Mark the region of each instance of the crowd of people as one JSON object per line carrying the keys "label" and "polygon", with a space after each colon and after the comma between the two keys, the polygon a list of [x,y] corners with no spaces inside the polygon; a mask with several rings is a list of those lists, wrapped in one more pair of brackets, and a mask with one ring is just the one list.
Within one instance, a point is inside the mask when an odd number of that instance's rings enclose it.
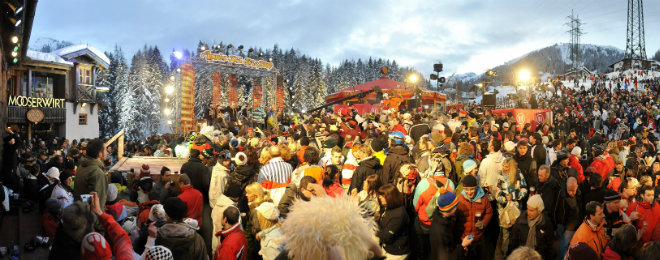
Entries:
{"label": "crowd of people", "polygon": [[496,115],[473,104],[443,113],[424,113],[419,110],[394,107],[378,113],[359,114],[356,110],[338,113],[319,111],[309,113],[259,117],[243,115],[235,107],[219,108],[200,131],[183,136],[171,135],[151,136],[145,141],[127,142],[124,156],[186,157],[187,161],[177,172],[163,166],[159,172],[151,171],[156,165],[145,165],[129,171],[110,171],[118,157],[116,144],[105,146],[105,139],[73,140],[24,140],[10,129],[5,139],[1,194],[4,210],[38,210],[42,216],[43,233],[24,245],[25,251],[47,246],[53,259],[482,259],[660,259],[660,149],[655,125],[660,124],[660,110],[657,106],[660,90],[659,78],[636,80],[636,72],[600,81],[588,88],[569,88],[556,84],[555,92],[528,103],[553,111],[553,117],[537,127],[519,122],[511,113]]}

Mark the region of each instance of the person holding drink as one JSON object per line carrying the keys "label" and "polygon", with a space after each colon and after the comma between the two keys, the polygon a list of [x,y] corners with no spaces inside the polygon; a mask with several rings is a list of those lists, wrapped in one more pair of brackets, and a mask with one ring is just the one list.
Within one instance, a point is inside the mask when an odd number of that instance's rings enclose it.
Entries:
{"label": "person holding drink", "polygon": [[464,223],[464,230],[461,239],[469,236],[473,236],[473,241],[467,248],[467,259],[485,259],[493,257],[484,253],[486,249],[486,244],[483,238],[484,234],[484,230],[490,221],[493,214],[492,207],[482,188],[477,185],[477,181],[475,177],[471,175],[466,175],[463,179],[463,191],[459,197],[458,210],[463,213],[457,215],[457,223]]}

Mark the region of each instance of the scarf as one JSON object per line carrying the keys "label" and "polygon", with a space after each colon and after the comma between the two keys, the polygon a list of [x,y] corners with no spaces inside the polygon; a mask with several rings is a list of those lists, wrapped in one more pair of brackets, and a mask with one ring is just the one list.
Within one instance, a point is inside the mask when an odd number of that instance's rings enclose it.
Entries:
{"label": "scarf", "polygon": [[531,248],[535,248],[536,242],[536,226],[541,222],[542,218],[542,214],[539,214],[536,218],[528,221],[529,230],[526,242],[526,246]]}

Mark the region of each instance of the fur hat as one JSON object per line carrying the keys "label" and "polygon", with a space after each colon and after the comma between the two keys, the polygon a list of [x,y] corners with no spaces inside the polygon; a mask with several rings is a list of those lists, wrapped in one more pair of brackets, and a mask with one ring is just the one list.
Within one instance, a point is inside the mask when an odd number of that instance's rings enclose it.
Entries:
{"label": "fur hat", "polygon": [[60,174],[60,173],[59,169],[55,167],[51,167],[46,173],[46,176],[50,178],[57,179],[59,180]]}
{"label": "fur hat", "polygon": [[475,176],[469,174],[465,176],[462,181],[463,183],[463,187],[476,187],[477,185],[477,180]]}
{"label": "fur hat", "polygon": [[166,219],[165,211],[162,204],[154,204],[151,209],[148,217],[150,221],[155,222],[161,221],[165,221]]}
{"label": "fur hat", "polygon": [[276,206],[272,203],[270,202],[265,202],[261,204],[256,208],[257,212],[267,219],[273,221],[278,219],[280,213]]}
{"label": "fur hat", "polygon": [[537,194],[530,197],[527,202],[527,205],[538,210],[539,211],[543,211],[544,207],[544,203],[541,196],[538,194]]}
{"label": "fur hat", "polygon": [[246,154],[242,152],[238,152],[232,159],[236,164],[236,165],[240,166],[241,165],[245,165],[247,162],[247,158]]}
{"label": "fur hat", "polygon": [[111,202],[117,199],[118,190],[116,185],[112,183],[111,183],[109,184],[108,184],[106,200],[107,202]]}
{"label": "fur hat", "polygon": [[576,156],[580,156],[582,152],[582,149],[578,146],[576,146],[572,149],[571,154],[572,154]]}
{"label": "fur hat", "polygon": [[91,232],[85,236],[82,242],[81,247],[81,252],[80,259],[88,260],[110,260],[112,257],[112,251],[110,245],[102,235],[96,232]]}
{"label": "fur hat", "polygon": [[[340,198],[327,197],[312,197],[310,201],[296,200],[291,207],[286,219],[282,222],[281,229],[287,239],[288,257],[295,260],[306,259],[328,259],[328,251],[332,245],[337,246],[344,249],[346,259],[367,259],[370,251],[370,245],[364,241],[374,241],[370,244],[376,243],[371,237],[375,236],[376,225],[373,219],[361,217],[366,211],[347,197]],[[310,241],[319,241],[319,243],[310,243]]]}
{"label": "fur hat", "polygon": [[477,163],[473,160],[465,160],[463,163],[463,170],[464,174],[467,174],[473,170],[477,168]]}
{"label": "fur hat", "polygon": [[144,256],[144,260],[172,260],[174,259],[171,250],[166,247],[162,246],[158,245],[160,246],[155,246],[148,248],[145,249]]}
{"label": "fur hat", "polygon": [[452,192],[447,190],[443,187],[442,187],[440,188],[439,188],[436,194],[437,194],[436,205],[441,212],[449,212],[453,210],[458,204],[458,197]]}

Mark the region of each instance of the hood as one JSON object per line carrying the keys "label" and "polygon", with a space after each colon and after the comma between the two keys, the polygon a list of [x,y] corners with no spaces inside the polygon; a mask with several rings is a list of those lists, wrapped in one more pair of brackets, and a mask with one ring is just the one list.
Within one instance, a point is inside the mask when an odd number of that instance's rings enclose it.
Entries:
{"label": "hood", "polygon": [[104,167],[103,163],[99,160],[88,156],[84,156],[80,164],[80,166],[84,168],[84,167],[97,166],[102,169],[104,168]]}
{"label": "hood", "polygon": [[481,187],[477,186],[476,196],[472,199],[469,199],[465,192],[464,188],[462,192],[462,194],[468,201],[472,202],[476,202],[480,200],[485,194],[484,190]]}
{"label": "hood", "polygon": [[247,165],[242,165],[235,168],[234,173],[244,176],[251,176],[255,174],[256,170],[254,165],[246,164]]}
{"label": "hood", "polygon": [[408,150],[406,147],[399,145],[395,145],[397,146],[393,146],[389,151],[389,153],[405,156],[408,154]]}
{"label": "hood", "polygon": [[178,238],[183,239],[187,239],[191,236],[195,234],[196,230],[190,225],[183,222],[168,222],[158,229],[158,235],[163,238],[168,239],[172,239],[172,238],[176,239]]}
{"label": "hood", "polygon": [[237,206],[236,205],[236,203],[228,197],[225,195],[223,194],[219,196],[215,203],[214,207],[225,207],[231,205]]}
{"label": "hood", "polygon": [[503,156],[502,157],[502,153],[498,151],[498,152],[488,154],[486,157],[487,158],[489,158],[497,162],[499,162],[501,161]]}
{"label": "hood", "polygon": [[365,165],[363,166],[371,168],[376,168],[377,165],[380,165],[380,161],[378,158],[371,156],[367,158],[366,158],[359,162],[359,165],[361,166]]}

